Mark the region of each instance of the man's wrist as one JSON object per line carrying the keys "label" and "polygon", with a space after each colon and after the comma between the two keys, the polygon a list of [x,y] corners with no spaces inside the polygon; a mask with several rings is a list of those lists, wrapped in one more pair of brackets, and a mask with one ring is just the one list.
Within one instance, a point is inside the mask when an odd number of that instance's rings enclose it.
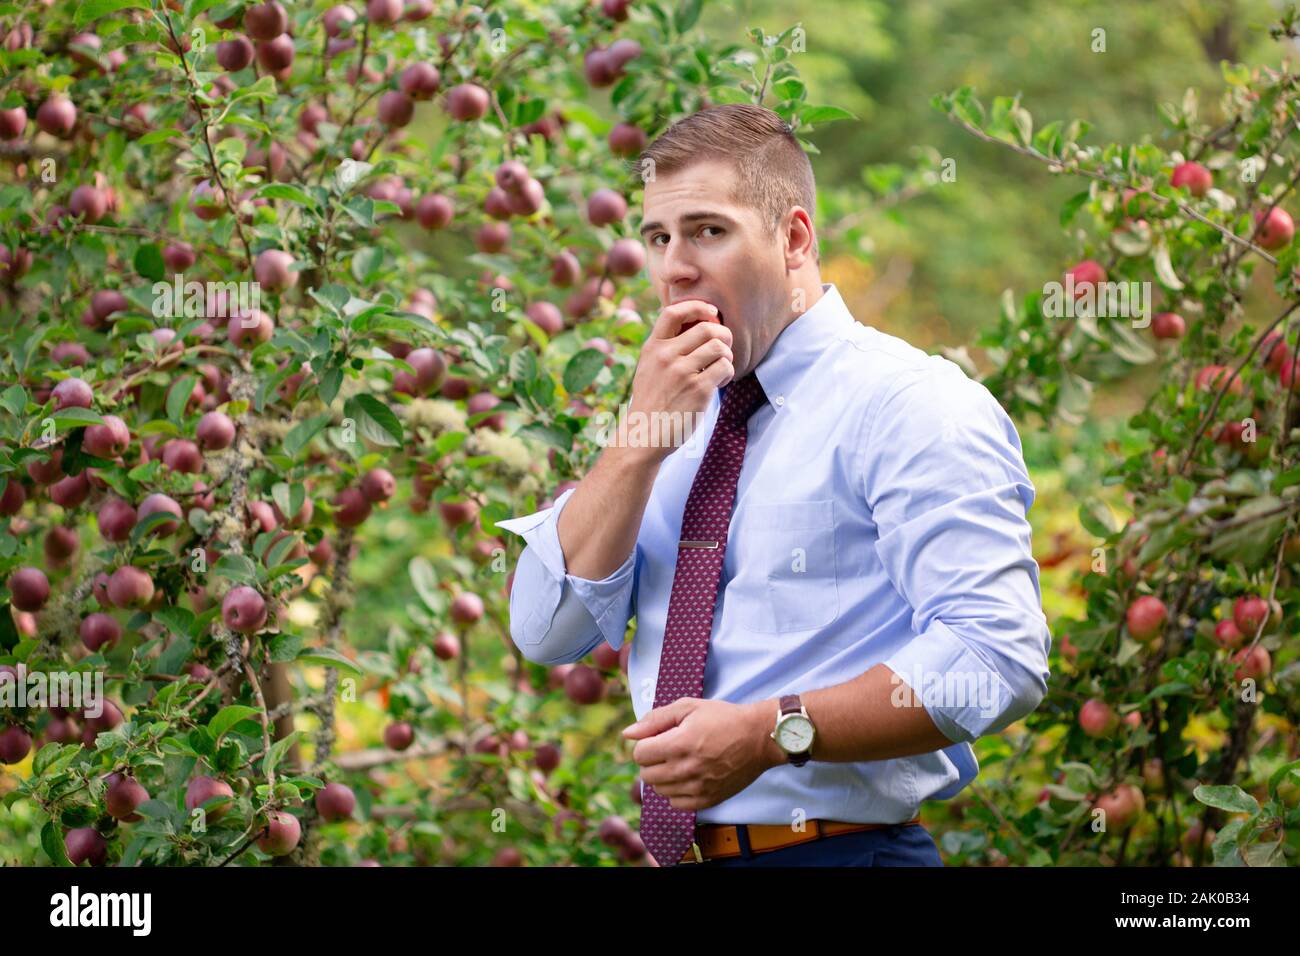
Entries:
{"label": "man's wrist", "polygon": [[788,763],[788,756],[771,735],[775,728],[778,702],[774,699],[757,702],[752,707],[751,717],[755,733],[761,745],[761,764],[764,771]]}

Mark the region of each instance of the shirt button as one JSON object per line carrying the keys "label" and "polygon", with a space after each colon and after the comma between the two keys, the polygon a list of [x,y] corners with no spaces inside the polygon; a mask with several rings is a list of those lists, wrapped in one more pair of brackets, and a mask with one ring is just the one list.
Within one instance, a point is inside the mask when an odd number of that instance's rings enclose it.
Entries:
{"label": "shirt button", "polygon": [[774,399],[774,403],[778,406],[783,406],[784,402],[784,398],[783,395],[779,395]]}

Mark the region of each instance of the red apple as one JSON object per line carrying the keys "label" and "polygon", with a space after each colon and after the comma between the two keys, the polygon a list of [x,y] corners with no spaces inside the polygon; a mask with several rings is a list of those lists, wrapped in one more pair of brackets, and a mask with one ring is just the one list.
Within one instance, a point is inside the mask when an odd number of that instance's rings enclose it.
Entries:
{"label": "red apple", "polygon": [[1293,219],[1282,207],[1274,207],[1266,214],[1262,210],[1256,214],[1257,228],[1255,238],[1260,246],[1269,250],[1279,249],[1292,241],[1295,229]]}
{"label": "red apple", "polygon": [[259,630],[266,625],[268,614],[266,602],[260,593],[252,587],[241,585],[230,590],[223,599],[222,610],[223,623],[231,630],[239,633],[250,634]]}
{"label": "red apple", "polygon": [[317,811],[326,822],[335,822],[351,818],[355,807],[356,799],[352,789],[341,783],[332,782],[327,784],[316,794],[315,803]]}
{"label": "red apple", "polygon": [[1270,609],[1267,601],[1260,596],[1243,596],[1236,599],[1233,608],[1233,621],[1242,634],[1253,640],[1260,627],[1269,617]]}
{"label": "red apple", "polygon": [[102,612],[95,612],[83,619],[79,627],[79,635],[83,643],[91,652],[95,652],[106,646],[111,650],[122,636],[122,629],[116,619]]}
{"label": "red apple", "polygon": [[274,811],[268,814],[266,828],[257,838],[257,846],[263,852],[275,857],[284,856],[292,852],[298,845],[301,835],[301,826],[296,816],[284,811]]}
{"label": "red apple", "polygon": [[390,127],[398,128],[405,127],[411,121],[414,111],[414,102],[406,93],[396,90],[391,90],[386,92],[381,96],[378,104],[377,113],[380,122]]}
{"label": "red apple", "polygon": [[1153,334],[1156,338],[1165,339],[1175,339],[1180,338],[1184,335],[1186,327],[1183,317],[1177,313],[1171,312],[1162,312],[1155,315],[1151,324]]}
{"label": "red apple", "polygon": [[1184,162],[1175,167],[1171,176],[1171,185],[1175,188],[1187,187],[1193,196],[1203,197],[1213,185],[1213,177],[1209,170],[1198,162]]}
{"label": "red apple", "polygon": [[77,115],[76,107],[68,97],[60,94],[53,94],[41,104],[36,113],[37,124],[42,131],[59,138],[68,138],[75,126]]}
{"label": "red apple", "polygon": [[288,16],[283,6],[275,0],[250,6],[245,10],[244,19],[245,32],[255,40],[269,41],[285,33],[288,28]]}
{"label": "red apple", "polygon": [[462,83],[450,89],[445,97],[445,107],[453,118],[463,121],[471,121],[481,119],[487,112],[490,101],[490,96],[485,88],[473,83]]}
{"label": "red apple", "polygon": [[252,62],[254,55],[254,48],[252,43],[247,37],[237,36],[231,39],[218,42],[216,46],[216,60],[221,67],[230,72],[236,72],[247,68]]}
{"label": "red apple", "polygon": [[[199,776],[192,779],[186,788],[185,803],[187,811],[191,814],[209,800],[220,798],[229,798],[233,801],[234,793],[229,784],[208,776]],[[216,805],[206,812],[206,822],[211,823],[220,820],[230,809],[231,801]]]}
{"label": "red apple", "polygon": [[105,862],[107,854],[107,844],[103,837],[92,827],[82,827],[69,830],[65,837],[65,851],[70,862],[76,867],[88,862],[92,866],[101,866]]}
{"label": "red apple", "polygon": [[384,744],[392,750],[403,751],[410,747],[414,739],[414,729],[410,723],[403,721],[388,724],[383,733]]}
{"label": "red apple", "polygon": [[1084,287],[1106,281],[1107,275],[1103,266],[1094,260],[1086,259],[1073,266],[1066,274],[1067,278],[1073,276],[1074,285],[1076,298],[1084,294]]}
{"label": "red apple", "polygon": [[1137,598],[1129,607],[1126,613],[1126,622],[1130,635],[1139,642],[1148,642],[1161,633],[1167,618],[1167,608],[1161,600],[1151,595],[1144,595]]}
{"label": "red apple", "polygon": [[143,569],[129,565],[124,565],[116,570],[109,578],[107,586],[107,596],[112,605],[121,608],[138,608],[147,604],[152,600],[155,590],[153,580]]}
{"label": "red apple", "polygon": [[599,189],[589,198],[587,206],[587,216],[590,223],[594,226],[600,227],[621,221],[626,216],[628,207],[626,201],[622,195],[610,189]]}
{"label": "red apple", "polygon": [[299,274],[291,268],[295,265],[295,259],[291,254],[279,249],[267,249],[257,255],[254,265],[255,277],[260,285],[270,291],[276,292],[291,288],[297,284]]}
{"label": "red apple", "polygon": [[1214,631],[1214,637],[1217,643],[1227,649],[1233,649],[1239,647],[1244,640],[1245,636],[1232,619],[1222,619],[1217,622]]}
{"label": "red apple", "polygon": [[138,822],[144,818],[135,811],[139,806],[150,798],[148,791],[135,779],[115,772],[108,779],[109,784],[105,796],[105,805],[107,813],[114,818],[124,822]]}
{"label": "red apple", "polygon": [[1092,698],[1085,702],[1079,713],[1079,723],[1085,734],[1094,737],[1100,737],[1110,733],[1114,730],[1118,722],[1118,717],[1109,705],[1097,698]]}
{"label": "red apple", "polygon": [[9,578],[7,583],[10,591],[12,605],[19,610],[33,612],[40,611],[48,600],[50,595],[50,587],[48,579],[43,571],[34,567],[19,567]]}
{"label": "red apple", "polygon": [[1264,647],[1257,645],[1252,648],[1243,648],[1232,655],[1231,661],[1239,666],[1234,670],[1234,679],[1240,682],[1248,678],[1258,679],[1269,674],[1271,667],[1271,658],[1268,651]]}
{"label": "red apple", "polygon": [[404,69],[400,75],[398,80],[400,91],[414,100],[430,100],[440,87],[440,74],[436,67],[424,62],[418,62]]}

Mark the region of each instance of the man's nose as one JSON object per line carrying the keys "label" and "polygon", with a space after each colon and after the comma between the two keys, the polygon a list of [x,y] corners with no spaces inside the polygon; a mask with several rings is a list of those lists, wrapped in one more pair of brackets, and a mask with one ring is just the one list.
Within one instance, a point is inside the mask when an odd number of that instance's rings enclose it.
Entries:
{"label": "man's nose", "polygon": [[698,276],[698,271],[692,255],[686,244],[679,240],[671,241],[665,251],[663,259],[664,280],[672,285],[687,281],[694,281]]}

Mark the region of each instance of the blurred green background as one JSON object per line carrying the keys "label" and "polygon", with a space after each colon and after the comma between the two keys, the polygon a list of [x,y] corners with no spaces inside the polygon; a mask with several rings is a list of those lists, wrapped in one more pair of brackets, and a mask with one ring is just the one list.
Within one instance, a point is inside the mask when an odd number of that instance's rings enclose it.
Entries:
{"label": "blurred green background", "polygon": [[[772,34],[802,22],[808,52],[794,55],[812,102],[844,106],[862,119],[829,124],[810,137],[821,153],[812,159],[820,190],[863,186],[863,166],[886,163],[914,166],[913,150],[930,149],[955,162],[955,182],[943,182],[889,212],[864,213],[871,245],[868,277],[844,277],[857,319],[902,336],[922,348],[966,343],[996,315],[1002,289],[1013,286],[1019,294],[1059,275],[1067,259],[1080,253],[1080,239],[1059,229],[1057,215],[1062,202],[1080,189],[1080,180],[1050,175],[1044,166],[972,137],[929,106],[931,97],[970,84],[982,99],[1020,94],[1039,127],[1055,119],[1083,118],[1093,126],[1086,142],[1140,142],[1162,133],[1157,104],[1180,101],[1188,87],[1197,87],[1204,108],[1213,106],[1223,85],[1220,60],[1276,64],[1287,49],[1267,36],[1279,6],[1266,0],[1180,0],[1088,2],[1065,0],[913,0],[907,3],[854,0],[808,3],[742,0],[707,4],[700,28],[715,38],[743,40],[743,29],[759,25]],[[819,208],[816,226],[822,235],[837,225]],[[1104,38],[1104,53],[1092,50]]]}

